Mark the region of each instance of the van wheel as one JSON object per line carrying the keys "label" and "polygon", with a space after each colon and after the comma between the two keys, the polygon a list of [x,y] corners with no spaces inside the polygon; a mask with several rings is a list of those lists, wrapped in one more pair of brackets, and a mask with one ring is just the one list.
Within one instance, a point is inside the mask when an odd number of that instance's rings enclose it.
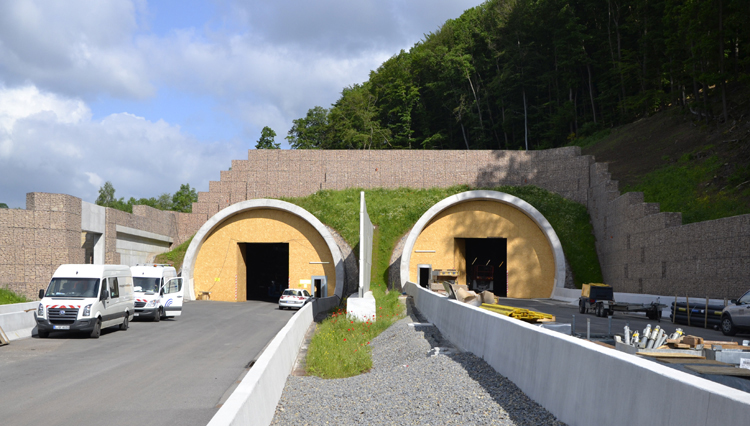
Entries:
{"label": "van wheel", "polygon": [[49,335],[49,331],[40,331],[42,330],[38,331],[38,337],[41,338],[47,338]]}
{"label": "van wheel", "polygon": [[98,319],[93,330],[91,331],[90,336],[92,338],[98,339],[100,337],[101,331],[101,319]]}
{"label": "van wheel", "polygon": [[151,321],[155,322],[159,322],[162,314],[161,309],[158,309],[154,316],[153,320]]}
{"label": "van wheel", "polygon": [[124,331],[128,329],[129,321],[129,314],[127,311],[123,322],[123,323],[120,324],[119,329]]}

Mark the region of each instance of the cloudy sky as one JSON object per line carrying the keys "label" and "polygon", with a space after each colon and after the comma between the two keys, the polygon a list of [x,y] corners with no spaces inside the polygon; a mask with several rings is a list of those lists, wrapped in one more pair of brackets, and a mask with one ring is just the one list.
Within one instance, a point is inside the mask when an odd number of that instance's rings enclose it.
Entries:
{"label": "cloudy sky", "polygon": [[183,182],[207,192],[209,180],[219,180],[219,171],[228,169],[232,159],[246,158],[247,150],[254,147],[263,126],[273,127],[283,148],[288,148],[284,138],[294,120],[316,105],[329,107],[345,86],[366,81],[369,72],[398,51],[409,48],[448,19],[457,17],[465,10],[482,2],[478,0],[159,0],[1,0],[0,5],[0,202],[25,209],[25,193],[34,191],[72,194],[93,203],[103,182],[112,181],[118,197],[152,197],[175,192]]}

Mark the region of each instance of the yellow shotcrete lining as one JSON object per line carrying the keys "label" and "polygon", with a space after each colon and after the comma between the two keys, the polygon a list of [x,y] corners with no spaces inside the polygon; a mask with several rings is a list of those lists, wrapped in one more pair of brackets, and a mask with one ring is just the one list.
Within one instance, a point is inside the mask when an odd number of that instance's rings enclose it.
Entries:
{"label": "yellow shotcrete lining", "polygon": [[454,269],[458,271],[457,284],[467,284],[465,238],[507,238],[508,297],[517,298],[543,298],[550,297],[554,286],[555,276],[555,265],[552,247],[544,233],[534,221],[516,207],[495,201],[480,200],[457,204],[445,210],[433,218],[417,238],[410,260],[410,278],[414,283],[418,279],[418,264],[431,264],[433,269]]}
{"label": "yellow shotcrete lining", "polygon": [[325,276],[327,280],[328,296],[334,295],[336,276],[333,257],[324,239],[313,226],[303,219],[291,213],[274,209],[255,209],[236,214],[228,218],[207,236],[196,258],[194,273],[195,290],[197,295],[204,291],[211,291],[211,300],[228,301],[246,301],[246,281],[253,278],[245,274],[245,265],[239,243],[289,243],[289,287],[311,289],[309,282],[312,276]]}

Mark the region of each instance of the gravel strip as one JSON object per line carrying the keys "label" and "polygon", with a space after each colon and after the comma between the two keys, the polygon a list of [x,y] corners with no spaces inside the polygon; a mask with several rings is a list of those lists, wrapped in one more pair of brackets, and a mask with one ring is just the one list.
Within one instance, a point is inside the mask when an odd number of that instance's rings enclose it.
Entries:
{"label": "gravel strip", "polygon": [[368,373],[349,378],[327,380],[312,376],[289,376],[272,423],[276,425],[497,425],[564,425],[542,407],[530,399],[509,380],[499,374],[481,359],[470,353],[460,353],[445,340],[434,326],[413,327],[407,324],[419,321],[419,314],[413,311],[407,301],[409,315],[396,323],[372,341],[373,369]]}

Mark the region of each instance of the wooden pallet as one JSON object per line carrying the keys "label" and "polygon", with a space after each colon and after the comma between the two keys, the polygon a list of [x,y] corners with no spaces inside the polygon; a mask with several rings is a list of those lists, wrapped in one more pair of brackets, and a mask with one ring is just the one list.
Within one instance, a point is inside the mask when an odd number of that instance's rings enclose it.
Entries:
{"label": "wooden pallet", "polygon": [[660,357],[656,360],[663,362],[673,364],[685,364],[704,365],[727,366],[733,366],[733,364],[724,363],[716,360],[700,359],[701,358],[695,359],[673,358]]}

